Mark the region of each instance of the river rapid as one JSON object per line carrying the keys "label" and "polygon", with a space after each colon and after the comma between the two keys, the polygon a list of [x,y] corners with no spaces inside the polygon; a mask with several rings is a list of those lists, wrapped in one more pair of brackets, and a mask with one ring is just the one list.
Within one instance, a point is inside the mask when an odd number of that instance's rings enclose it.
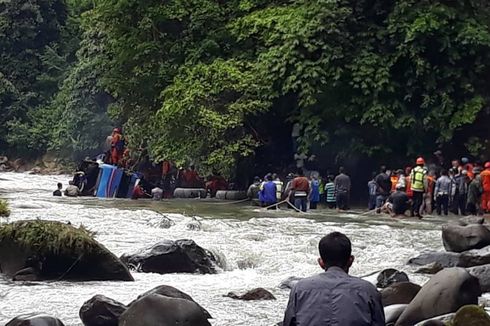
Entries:
{"label": "river rapid", "polygon": [[[44,312],[58,317],[67,325],[82,325],[77,313],[83,303],[94,295],[101,294],[127,304],[140,294],[156,286],[164,284],[173,286],[189,294],[212,314],[212,325],[226,325],[269,326],[281,321],[290,290],[278,289],[281,281],[291,276],[305,277],[321,272],[316,262],[318,254],[317,245],[322,236],[332,231],[341,231],[349,236],[353,244],[353,253],[356,258],[350,274],[360,276],[387,268],[396,268],[406,271],[414,282],[421,284],[427,280],[424,276],[413,274],[413,270],[405,265],[408,259],[425,250],[442,250],[440,227],[445,219],[432,217],[422,220],[394,220],[387,217],[361,215],[361,211],[339,214],[334,211],[320,210],[313,213],[299,214],[289,210],[267,211],[246,205],[197,200],[170,200],[158,202],[147,200],[104,200],[92,198],[56,198],[51,195],[58,181],[68,185],[69,176],[43,176],[0,172],[0,198],[9,199],[12,212],[9,221],[37,218],[69,222],[76,226],[82,224],[96,233],[96,238],[117,256],[132,252],[165,239],[193,239],[201,246],[219,254],[224,260],[225,268],[215,275],[133,273],[136,282],[85,282],[81,283],[57,282],[14,283],[0,278],[0,324],[4,324],[17,315],[32,312]],[[258,287],[264,287],[273,293],[277,301],[244,302],[222,297],[230,291],[243,292]],[[171,219],[176,224],[166,229],[159,225],[164,217]],[[201,230],[191,230],[187,224],[200,222]],[[374,281],[376,275],[367,278]]]}

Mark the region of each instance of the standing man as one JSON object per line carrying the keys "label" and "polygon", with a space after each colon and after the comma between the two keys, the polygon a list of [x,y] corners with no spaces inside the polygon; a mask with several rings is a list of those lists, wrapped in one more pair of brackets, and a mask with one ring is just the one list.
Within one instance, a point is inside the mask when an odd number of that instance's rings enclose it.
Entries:
{"label": "standing man", "polygon": [[480,171],[477,167],[473,171],[474,177],[471,181],[468,187],[467,205],[466,209],[468,214],[474,215],[478,215],[480,210],[481,198],[483,191],[481,180]]}
{"label": "standing man", "polygon": [[304,176],[303,169],[298,169],[297,177],[294,178],[291,183],[291,189],[290,193],[292,194],[294,201],[294,206],[304,212],[308,211],[307,210],[307,206],[308,198],[310,191],[310,184],[308,179]]}
{"label": "standing man", "polygon": [[370,211],[374,210],[376,208],[377,196],[377,185],[375,180],[376,176],[376,172],[373,172],[373,174],[372,178],[368,183],[368,191],[369,195],[368,210]]}
{"label": "standing man", "polygon": [[411,185],[411,189],[413,193],[413,203],[412,207],[411,216],[415,216],[421,218],[422,218],[420,211],[423,202],[424,196],[425,191],[427,183],[427,172],[424,167],[425,161],[422,157],[418,157],[416,161],[416,167],[411,171],[410,180]]}
{"label": "standing man", "polygon": [[449,198],[451,191],[452,182],[448,175],[448,171],[444,169],[441,172],[441,176],[437,180],[435,184],[435,189],[434,194],[436,205],[437,214],[440,215],[442,210],[447,217],[448,214]]}
{"label": "standing man", "polygon": [[272,174],[272,179],[276,186],[276,195],[278,203],[280,201],[281,201],[284,188],[284,184],[280,179],[276,173]]}
{"label": "standing man", "polygon": [[326,200],[327,205],[329,209],[335,209],[336,207],[336,198],[335,189],[334,178],[333,174],[328,176],[328,181],[325,186]]}
{"label": "standing man", "polygon": [[321,183],[318,177],[318,173],[313,173],[311,177],[310,188],[311,188],[310,195],[310,209],[317,209],[318,202],[320,201],[320,187]]}
{"label": "standing man", "polygon": [[116,165],[118,165],[124,151],[124,140],[120,128],[114,128],[113,131],[111,141],[111,164]]}
{"label": "standing man", "polygon": [[377,187],[377,191],[376,208],[381,208],[384,204],[389,196],[391,192],[392,187],[392,183],[390,177],[387,173],[387,169],[386,166],[381,166],[380,171],[380,172],[376,177],[375,179]]}
{"label": "standing man", "polygon": [[481,208],[483,212],[484,213],[488,213],[490,210],[490,162],[486,162],[484,166],[485,170],[481,172],[480,176],[481,180],[483,193],[482,194]]}
{"label": "standing man", "polygon": [[[262,184],[259,196],[260,199],[263,207],[267,207],[273,205],[277,203],[277,199],[276,195],[277,189],[276,185],[272,179],[272,175],[268,173],[265,177],[264,183]],[[270,209],[276,209],[277,207],[275,206]]]}
{"label": "standing man", "polygon": [[290,296],[283,323],[284,326],[322,326],[326,325],[333,326],[353,325],[357,326],[385,326],[385,317],[380,294],[372,284],[362,279],[347,275],[355,258],[351,254],[351,241],[343,233],[333,232],[322,238],[319,244],[320,257],[317,262],[325,272],[299,281],[291,291]]}
{"label": "standing man", "polygon": [[351,181],[349,176],[344,173],[345,172],[344,167],[339,167],[339,175],[337,175],[334,181],[336,196],[337,210],[345,211],[349,209],[349,201],[351,186]]}

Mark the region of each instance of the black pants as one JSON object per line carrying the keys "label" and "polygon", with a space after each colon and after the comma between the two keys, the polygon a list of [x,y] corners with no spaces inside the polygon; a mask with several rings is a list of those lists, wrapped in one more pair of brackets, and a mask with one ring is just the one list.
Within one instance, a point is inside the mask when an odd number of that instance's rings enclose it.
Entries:
{"label": "black pants", "polygon": [[466,194],[459,194],[458,197],[458,207],[460,212],[462,216],[466,215],[466,204],[467,198]]}
{"label": "black pants", "polygon": [[336,202],[327,202],[327,205],[329,209],[335,209],[336,207]]}
{"label": "black pants", "polygon": [[438,215],[441,215],[442,210],[446,216],[448,215],[449,195],[438,195],[436,199],[436,210]]}
{"label": "black pants", "polygon": [[420,216],[420,209],[422,205],[423,201],[424,194],[423,192],[413,191],[413,203],[411,212],[411,216]]}
{"label": "black pants", "polygon": [[343,210],[348,210],[349,208],[349,194],[346,192],[338,192],[337,194],[336,201],[338,209]]}
{"label": "black pants", "polygon": [[317,209],[317,206],[318,202],[316,202],[310,201],[310,209]]}
{"label": "black pants", "polygon": [[467,204],[466,211],[468,214],[476,216],[478,212],[477,211],[477,205],[474,203],[472,203],[468,202]]}

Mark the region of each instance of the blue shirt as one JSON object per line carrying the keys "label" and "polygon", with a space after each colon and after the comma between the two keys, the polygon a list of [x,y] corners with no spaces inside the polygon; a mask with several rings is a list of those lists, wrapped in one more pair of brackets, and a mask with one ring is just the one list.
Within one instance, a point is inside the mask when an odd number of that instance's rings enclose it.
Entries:
{"label": "blue shirt", "polygon": [[262,202],[268,204],[273,204],[277,202],[276,189],[277,189],[276,185],[273,181],[269,181],[265,183],[264,182],[263,188],[260,193],[259,197]]}
{"label": "blue shirt", "polygon": [[385,317],[380,294],[372,284],[359,278],[350,276],[339,267],[331,267],[326,272],[298,281],[291,291],[288,305],[285,314],[283,326],[385,326]]}
{"label": "blue shirt", "polygon": [[313,202],[319,202],[320,200],[320,181],[318,180],[312,180],[311,182],[311,186],[310,201]]}

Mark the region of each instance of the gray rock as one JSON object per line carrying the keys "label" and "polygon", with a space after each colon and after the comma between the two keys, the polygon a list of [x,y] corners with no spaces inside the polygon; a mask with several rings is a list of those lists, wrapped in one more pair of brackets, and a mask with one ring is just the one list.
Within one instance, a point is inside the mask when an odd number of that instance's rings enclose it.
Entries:
{"label": "gray rock", "polygon": [[171,286],[165,285],[160,285],[138,296],[137,299],[130,303],[129,306],[130,306],[138,300],[148,295],[154,294],[161,295],[166,297],[182,299],[188,300],[193,302],[197,304],[200,308],[207,319],[211,319],[212,317],[206,309],[201,306],[189,295]]}
{"label": "gray rock", "polygon": [[415,273],[426,274],[435,274],[442,270],[443,268],[439,263],[435,262],[428,264],[421,267],[415,271]]}
{"label": "gray rock", "polygon": [[484,224],[485,220],[483,217],[475,216],[465,216],[467,217],[463,217],[458,220],[458,224],[461,226],[465,226],[473,224]]}
{"label": "gray rock", "polygon": [[442,227],[442,237],[444,246],[447,251],[454,252],[461,252],[473,249],[480,249],[486,246],[490,245],[490,230],[486,226],[479,224],[471,224],[464,226],[449,224]]}
{"label": "gray rock", "polygon": [[156,294],[149,294],[136,301],[120,316],[118,326],[173,326],[177,325],[182,326],[211,326],[199,305],[192,301],[176,298],[172,298]]}
{"label": "gray rock", "polygon": [[137,271],[146,272],[151,272],[163,274],[170,273],[191,273],[212,274],[216,273],[216,260],[211,252],[199,246],[192,240],[179,240],[175,241],[169,240],[165,240],[142,250],[134,254],[125,254],[120,258],[126,265],[134,267]]}
{"label": "gray rock", "polygon": [[65,326],[59,319],[46,315],[30,314],[26,314],[28,315],[23,315],[16,317],[7,323],[5,326]]}
{"label": "gray rock", "polygon": [[463,252],[460,257],[458,266],[463,267],[470,267],[488,264],[490,264],[490,245],[481,249],[475,249]]}
{"label": "gray rock", "polygon": [[391,285],[385,289],[381,290],[381,294],[383,306],[388,306],[398,304],[409,304],[419,292],[421,288],[419,285],[409,282],[403,282],[397,283]]}
{"label": "gray rock", "polygon": [[450,267],[454,267],[459,265],[461,254],[457,253],[449,252],[424,252],[418,256],[409,260],[407,264],[419,266],[424,266],[429,264],[436,263],[444,268]]}
{"label": "gray rock", "polygon": [[89,300],[84,303],[79,312],[80,318],[85,326],[117,326],[119,317],[127,310],[127,306],[123,304],[112,299],[106,297],[102,295],[96,295]]}
{"label": "gray rock", "polygon": [[478,279],[472,276],[463,268],[447,268],[434,275],[422,288],[399,318],[396,324],[398,326],[404,326],[413,325],[421,321],[445,314],[455,312],[461,307],[468,304],[477,304],[481,291]]}
{"label": "gray rock", "polygon": [[225,297],[229,297],[233,299],[248,301],[259,300],[276,300],[276,299],[273,294],[266,290],[262,288],[258,288],[251,290],[242,295],[239,295],[233,292],[228,293]]}
{"label": "gray rock", "polygon": [[423,321],[416,324],[415,326],[443,326],[447,325],[451,321],[455,314],[456,313],[449,313],[451,314],[446,314],[429,319]]}
{"label": "gray rock", "polygon": [[379,288],[385,288],[391,285],[392,284],[402,282],[409,282],[409,279],[407,274],[403,272],[399,271],[395,269],[386,269],[381,272],[380,273],[377,278],[377,282],[376,286]]}
{"label": "gray rock", "polygon": [[490,264],[486,264],[488,265],[484,265],[472,267],[467,269],[470,274],[471,275],[477,278],[479,281],[482,292],[490,292]]}

